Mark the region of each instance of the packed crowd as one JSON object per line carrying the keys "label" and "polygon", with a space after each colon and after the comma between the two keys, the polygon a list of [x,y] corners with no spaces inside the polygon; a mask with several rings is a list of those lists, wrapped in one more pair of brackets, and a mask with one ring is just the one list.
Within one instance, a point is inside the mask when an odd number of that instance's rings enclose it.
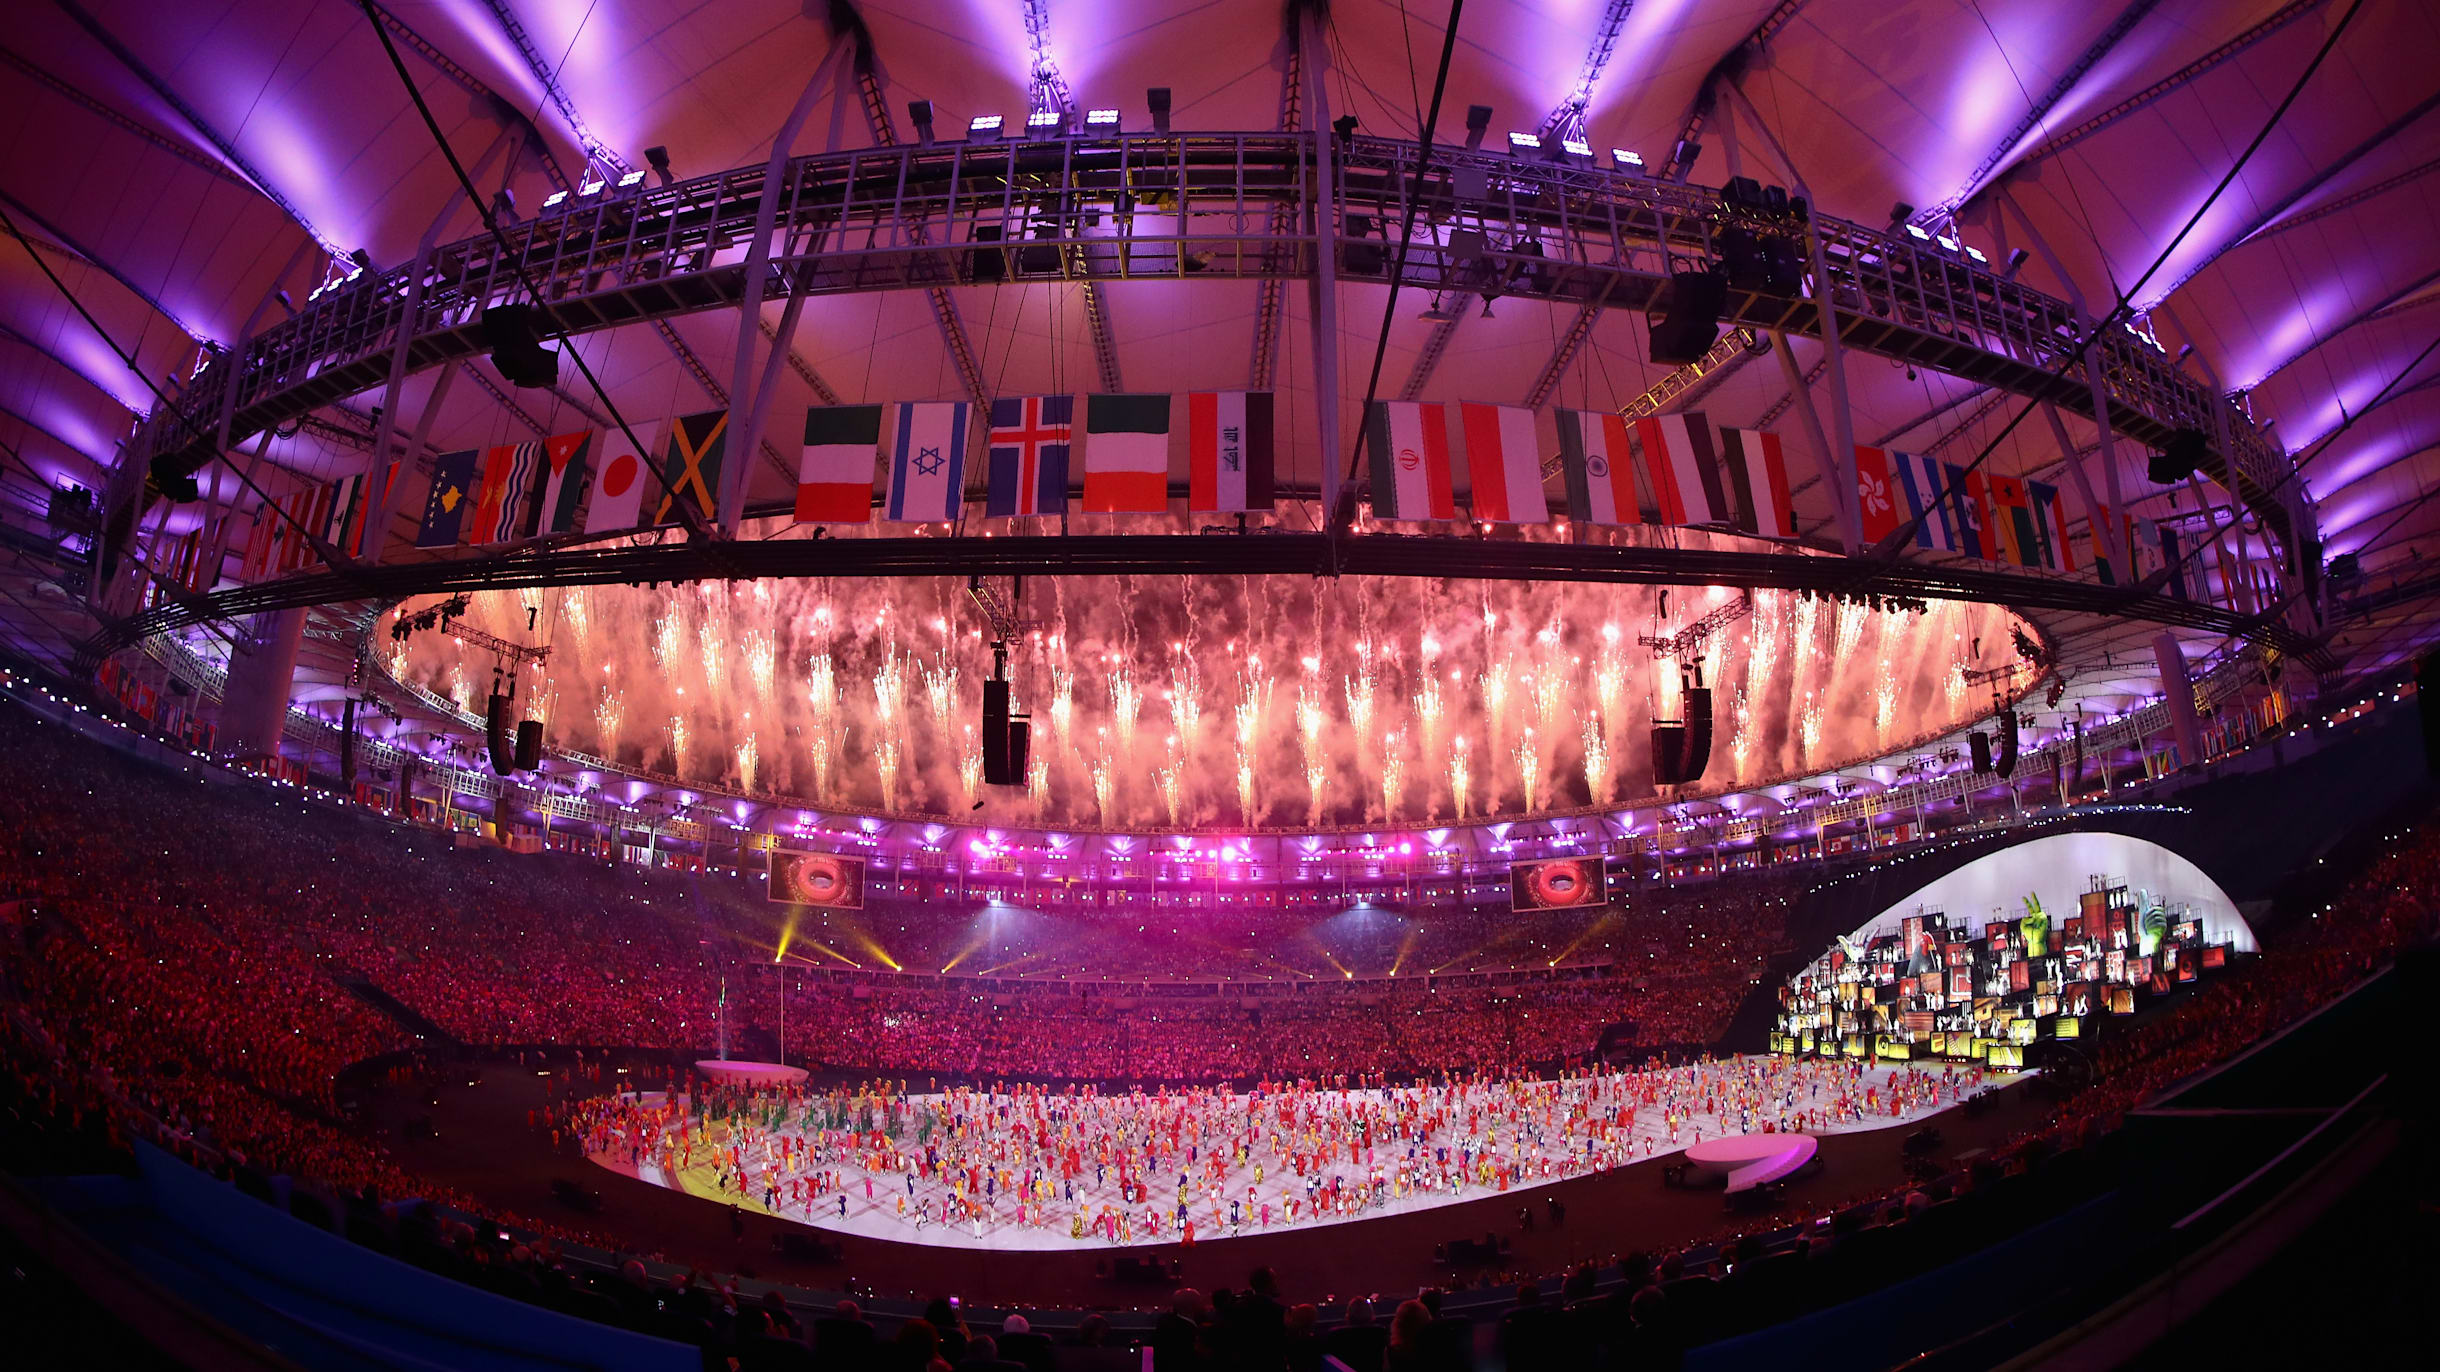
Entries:
{"label": "packed crowd", "polygon": [[1751,1056],[1630,1070],[1593,1069],[1544,1078],[1473,1075],[1412,1084],[1261,1082],[1251,1090],[1059,1091],[1029,1086],[912,1094],[884,1080],[851,1088],[625,1092],[590,1098],[568,1115],[536,1121],[604,1163],[651,1181],[824,1227],[919,1241],[1025,1248],[1184,1241],[1425,1208],[1610,1169],[1720,1135],[1885,1127],[1961,1102],[1990,1084],[1979,1067],[1905,1067]]}

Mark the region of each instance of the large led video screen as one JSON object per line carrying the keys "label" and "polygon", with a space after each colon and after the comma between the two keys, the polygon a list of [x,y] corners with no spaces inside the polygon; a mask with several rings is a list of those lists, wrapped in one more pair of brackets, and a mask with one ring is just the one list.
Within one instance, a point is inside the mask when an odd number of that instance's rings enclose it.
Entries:
{"label": "large led video screen", "polygon": [[775,849],[771,851],[767,899],[777,902],[844,909],[861,909],[865,867],[864,859],[836,854]]}
{"label": "large led video screen", "polygon": [[1511,866],[1512,910],[1523,911],[1594,906],[1606,903],[1606,867],[1602,857],[1552,859]]}

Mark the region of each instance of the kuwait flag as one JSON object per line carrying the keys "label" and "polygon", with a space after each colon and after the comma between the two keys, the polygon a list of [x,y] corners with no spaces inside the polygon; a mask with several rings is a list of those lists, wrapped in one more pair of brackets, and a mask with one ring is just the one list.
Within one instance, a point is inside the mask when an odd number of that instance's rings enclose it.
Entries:
{"label": "kuwait flag", "polygon": [[1118,394],[1087,396],[1085,468],[1082,503],[1088,512],[1163,513],[1168,507],[1168,439],[1170,424],[1170,396],[1166,394]]}
{"label": "kuwait flag", "polygon": [[1561,408],[1555,414],[1570,515],[1579,522],[1612,525],[1640,522],[1640,511],[1628,455],[1629,445],[1627,421],[1617,413],[1581,412]]}
{"label": "kuwait flag", "polygon": [[987,443],[987,517],[1002,517],[1064,514],[1067,505],[1068,473],[1072,445],[1073,395],[1003,398],[992,401],[990,434]]}
{"label": "kuwait flag", "polygon": [[863,523],[870,521],[882,416],[882,405],[812,406],[806,415],[795,509],[796,522]]}
{"label": "kuwait flag", "polygon": [[438,455],[425,510],[415,545],[420,548],[455,547],[461,540],[461,532],[471,505],[471,490],[479,454],[475,449]]}
{"label": "kuwait flag", "polygon": [[535,504],[524,524],[523,533],[528,536],[572,532],[576,527],[576,516],[585,488],[592,435],[590,429],[546,438],[542,444],[543,472]]}
{"label": "kuwait flag", "polygon": [[2056,487],[2040,482],[2027,482],[2027,488],[2042,549],[2042,565],[2053,570],[2072,572],[2075,568],[2063,505]]}
{"label": "kuwait flag", "polygon": [[1410,521],[1455,519],[1445,405],[1435,403],[1375,400],[1366,418],[1368,447],[1370,452],[1372,510],[1376,519]]}
{"label": "kuwait flag", "polygon": [[1797,533],[1787,472],[1779,438],[1775,433],[1724,428],[1718,432],[1720,448],[1736,498],[1739,528],[1746,533],[1775,538],[1795,538]]}
{"label": "kuwait flag", "polygon": [[968,437],[969,402],[900,403],[885,518],[901,522],[935,522],[956,520],[962,511],[965,455]]}
{"label": "kuwait flag", "polygon": [[602,468],[595,485],[585,527],[587,534],[619,532],[635,528],[640,522],[645,456],[656,440],[644,436],[646,449],[640,452],[626,427],[606,432]]}
{"label": "kuwait flag", "polygon": [[1189,393],[1188,398],[1189,508],[1192,513],[1233,513],[1273,509],[1274,409],[1272,392]]}
{"label": "kuwait flag", "polygon": [[1544,523],[1550,520],[1532,409],[1475,403],[1463,403],[1461,409],[1474,517],[1480,520],[1508,523]]}
{"label": "kuwait flag", "polygon": [[1685,525],[1728,522],[1729,515],[1708,425],[1700,413],[1656,415],[1637,419],[1633,427],[1662,524]]}

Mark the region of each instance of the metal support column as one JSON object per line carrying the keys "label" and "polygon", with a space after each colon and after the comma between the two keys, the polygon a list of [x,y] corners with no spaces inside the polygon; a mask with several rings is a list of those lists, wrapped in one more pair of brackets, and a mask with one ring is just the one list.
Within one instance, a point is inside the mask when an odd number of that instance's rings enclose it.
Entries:
{"label": "metal support column", "polygon": [[1306,127],[1316,147],[1316,192],[1306,197],[1314,239],[1315,269],[1308,286],[1320,455],[1319,492],[1324,528],[1334,531],[1340,527],[1341,481],[1337,457],[1340,428],[1340,374],[1337,341],[1337,266],[1340,201],[1335,151],[1326,96],[1327,49],[1318,18],[1309,7],[1301,17],[1306,59],[1301,65],[1308,84]]}
{"label": "metal support column", "polygon": [[[1775,329],[1770,334],[1789,391],[1792,408],[1796,410],[1816,456],[1820,479],[1828,489],[1847,554],[1861,554],[1860,515],[1851,533],[1849,510],[1855,482],[1851,473],[1852,447],[1849,465],[1837,462],[1809,391],[1808,379],[1797,365],[1786,333]],[[1845,496],[1840,493],[1842,483],[1848,489]]]}

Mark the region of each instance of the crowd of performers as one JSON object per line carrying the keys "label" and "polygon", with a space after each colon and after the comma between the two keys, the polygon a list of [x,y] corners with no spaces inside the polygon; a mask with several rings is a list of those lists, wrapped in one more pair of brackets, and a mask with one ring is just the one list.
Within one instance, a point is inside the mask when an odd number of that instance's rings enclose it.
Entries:
{"label": "crowd of performers", "polygon": [[1748,1056],[1632,1071],[1593,1070],[1549,1078],[1474,1076],[1401,1086],[1377,1079],[1261,1084],[1251,1091],[1061,1092],[1023,1084],[911,1094],[903,1081],[824,1089],[708,1087],[686,1092],[628,1092],[588,1098],[536,1120],[571,1135],[589,1155],[674,1185],[687,1174],[731,1202],[814,1224],[877,1228],[957,1225],[979,1240],[1012,1227],[1113,1244],[1169,1242],[1353,1218],[1409,1200],[1433,1205],[1613,1168],[1724,1134],[1846,1130],[1895,1123],[1957,1103],[1989,1083],[1980,1067],[1942,1065],[1896,1068],[1814,1059]]}

